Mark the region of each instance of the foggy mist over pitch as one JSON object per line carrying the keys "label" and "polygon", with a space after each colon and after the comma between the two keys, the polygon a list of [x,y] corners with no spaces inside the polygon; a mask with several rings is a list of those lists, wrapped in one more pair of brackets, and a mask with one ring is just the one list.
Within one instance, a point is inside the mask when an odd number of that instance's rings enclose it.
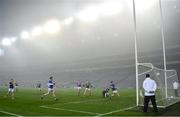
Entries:
{"label": "foggy mist over pitch", "polygon": [[[20,85],[31,86],[38,81],[45,82],[48,80],[49,76],[53,75],[55,79],[61,86],[71,84],[78,80],[86,80],[88,79],[96,84],[99,82],[107,83],[111,80],[115,80],[118,82],[125,81],[127,82],[132,81],[129,86],[135,82],[134,32],[134,27],[132,3],[132,0],[50,0],[0,0],[0,39],[10,36],[17,36],[17,41],[9,47],[0,46],[0,48],[4,50],[4,54],[0,58],[0,85],[8,82],[10,78],[16,79]],[[150,62],[163,69],[163,59],[161,33],[161,24],[159,7],[158,2],[147,3],[152,6],[147,6],[137,3],[136,6],[144,6],[143,12],[140,12],[138,8],[136,9],[137,25],[138,57],[140,62]],[[179,65],[180,39],[180,1],[176,0],[172,1],[168,0],[162,0],[162,7],[164,22],[165,39],[167,54],[167,66],[169,69],[175,69],[180,71]],[[119,13],[110,15],[105,15],[100,12],[95,20],[87,22],[82,21],[75,16],[88,7],[96,7],[107,2],[117,2],[121,5],[117,8],[121,9]],[[24,40],[19,37],[20,33],[24,30],[31,31],[34,26],[39,25],[43,25],[48,19],[58,19],[60,23],[60,32],[51,35],[47,34],[43,34],[37,37],[30,37],[30,39]],[[73,22],[68,25],[64,25],[63,22],[68,17],[73,17]],[[178,65],[173,68],[173,64]]]}

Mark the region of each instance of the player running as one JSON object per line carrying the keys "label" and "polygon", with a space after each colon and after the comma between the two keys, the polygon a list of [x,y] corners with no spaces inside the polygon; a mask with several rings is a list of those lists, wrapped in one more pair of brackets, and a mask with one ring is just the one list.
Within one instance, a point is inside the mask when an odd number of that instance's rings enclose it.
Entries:
{"label": "player running", "polygon": [[14,96],[14,87],[15,89],[14,79],[11,79],[9,83],[9,88],[7,94],[7,96],[11,95],[11,99],[15,100],[13,99],[15,99]]}
{"label": "player running", "polygon": [[91,83],[87,80],[86,79],[85,90],[83,96],[85,96],[87,91],[89,92],[89,96],[91,96],[91,87],[92,87]]}
{"label": "player running", "polygon": [[119,96],[118,91],[114,83],[112,82],[114,81],[109,82],[111,83],[110,86],[110,87],[112,91],[112,96],[116,95]]}
{"label": "player running", "polygon": [[52,75],[49,79],[48,84],[48,92],[42,95],[41,98],[42,99],[46,96],[50,94],[51,93],[52,93],[55,101],[57,100],[54,89],[55,83],[53,80],[53,76]]}

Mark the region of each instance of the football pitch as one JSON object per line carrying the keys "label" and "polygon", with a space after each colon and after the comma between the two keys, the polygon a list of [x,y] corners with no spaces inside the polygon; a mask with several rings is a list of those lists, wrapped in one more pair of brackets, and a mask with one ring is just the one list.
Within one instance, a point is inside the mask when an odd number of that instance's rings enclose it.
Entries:
{"label": "football pitch", "polygon": [[134,90],[123,90],[119,92],[121,96],[117,97],[115,96],[110,99],[106,98],[108,99],[102,97],[102,91],[99,89],[92,89],[92,95],[90,96],[82,96],[84,95],[77,96],[77,90],[73,89],[62,89],[56,90],[56,93],[58,100],[54,101],[51,94],[43,99],[41,99],[41,95],[47,91],[44,88],[41,92],[37,89],[31,89],[19,88],[15,94],[15,100],[13,100],[9,97],[5,97],[7,91],[6,90],[8,89],[1,88],[0,93],[0,115],[3,116],[138,116],[151,115],[149,116],[158,115],[162,115],[164,116],[169,115],[173,115],[177,116],[180,115],[180,109],[177,107],[180,107],[180,103],[178,103],[166,109],[160,109],[159,113],[158,114],[152,113],[150,108],[149,112],[145,114],[142,111],[142,107],[136,107],[135,105],[135,101],[136,99]]}

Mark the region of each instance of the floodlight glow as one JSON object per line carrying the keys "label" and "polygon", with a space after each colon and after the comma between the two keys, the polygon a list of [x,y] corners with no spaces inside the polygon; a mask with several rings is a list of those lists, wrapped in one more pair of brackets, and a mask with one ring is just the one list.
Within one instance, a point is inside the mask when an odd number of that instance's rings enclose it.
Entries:
{"label": "floodlight glow", "polygon": [[4,38],[1,43],[3,46],[11,46],[11,40],[8,38]]}
{"label": "floodlight glow", "polygon": [[32,32],[32,36],[40,36],[42,34],[43,30],[43,28],[39,26],[37,26],[33,28]]}
{"label": "floodlight glow", "polygon": [[85,22],[92,22],[96,21],[99,16],[99,12],[98,14],[99,8],[97,7],[88,7],[88,8],[82,11],[77,14],[77,18]]}
{"label": "floodlight glow", "polygon": [[112,2],[107,2],[103,4],[95,6],[92,6],[87,8],[83,10],[77,14],[77,18],[81,20],[81,21],[88,22],[93,22],[97,20],[97,19],[100,15],[103,16],[109,16],[119,14],[122,10],[122,3],[118,1],[110,1]]}
{"label": "floodlight glow", "polygon": [[116,2],[114,1],[115,2],[111,1],[113,2],[108,2],[103,4],[99,6],[99,10],[100,14],[107,16],[115,15],[120,13],[122,10],[122,3],[117,1]]}
{"label": "floodlight glow", "polygon": [[10,38],[11,42],[14,42],[18,39],[16,37],[12,37]]}
{"label": "floodlight glow", "polygon": [[74,19],[73,17],[70,17],[66,19],[65,18],[64,23],[65,25],[69,25],[73,23]]}
{"label": "floodlight glow", "polygon": [[22,39],[29,39],[30,37],[30,35],[28,31],[23,31],[20,36],[21,36]]}
{"label": "floodlight glow", "polygon": [[52,19],[47,22],[46,23],[44,26],[44,31],[50,34],[52,34],[57,33],[60,29],[60,22],[59,21],[55,19]]}

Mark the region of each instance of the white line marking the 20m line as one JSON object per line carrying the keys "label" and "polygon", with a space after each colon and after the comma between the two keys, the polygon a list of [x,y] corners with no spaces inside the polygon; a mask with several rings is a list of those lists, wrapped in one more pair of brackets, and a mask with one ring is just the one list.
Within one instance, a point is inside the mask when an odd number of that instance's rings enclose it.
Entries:
{"label": "white line marking the 20m line", "polygon": [[80,103],[93,102],[102,100],[106,100],[104,99],[93,99],[89,100],[81,101],[67,102],[62,104],[76,104]]}
{"label": "white line marking the 20m line", "polygon": [[1,113],[7,114],[13,116],[23,117],[24,116],[18,115],[14,113],[9,112],[0,110],[0,114]]}
{"label": "white line marking the 20m line", "polygon": [[73,112],[82,113],[94,115],[99,115],[101,113],[97,113],[85,111],[76,110],[68,109],[58,108],[45,106],[39,106],[42,108],[51,109],[56,110],[60,110]]}

